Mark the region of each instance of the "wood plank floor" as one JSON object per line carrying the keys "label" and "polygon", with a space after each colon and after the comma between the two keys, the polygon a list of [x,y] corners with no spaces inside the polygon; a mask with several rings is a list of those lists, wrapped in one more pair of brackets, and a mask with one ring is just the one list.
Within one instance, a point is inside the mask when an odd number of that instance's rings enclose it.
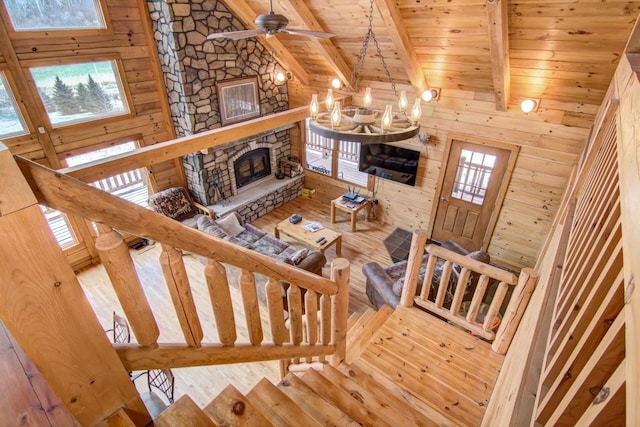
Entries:
{"label": "wood plank floor", "polygon": [[[358,218],[356,234],[351,232],[349,215],[338,210],[335,224],[330,224],[330,201],[332,197],[319,195],[312,199],[300,197],[254,221],[254,225],[273,235],[276,224],[294,213],[299,213],[305,218],[321,222],[326,226],[343,233],[342,256],[351,262],[350,312],[362,312],[371,307],[365,294],[365,279],[361,271],[362,265],[370,261],[376,261],[384,266],[392,262],[381,241],[396,228],[376,221],[364,221],[364,210]],[[175,395],[176,399],[187,393],[200,407],[204,407],[229,384],[233,384],[241,393],[247,393],[263,376],[275,384],[280,380],[278,362],[266,362],[241,365],[173,369],[176,378]],[[176,315],[170,300],[158,262],[160,251],[159,245],[151,245],[140,250],[131,250],[133,259],[160,328],[160,342],[172,342],[182,339]],[[78,277],[88,298],[105,330],[111,328],[112,312],[123,312],[102,266],[94,266],[79,272]],[[184,259],[199,315],[201,319],[206,341],[218,342],[205,281],[202,261],[196,256],[186,255]],[[234,309],[239,306],[236,319],[243,319],[239,292],[232,291]],[[323,276],[329,277],[329,263],[336,257],[334,248],[330,247],[326,252],[328,263],[323,270]],[[237,321],[239,338],[246,338],[246,328],[243,321]],[[145,386],[141,380],[137,386],[143,391]],[[281,239],[296,243],[288,237],[283,235]],[[261,310],[264,317],[267,310]]]}

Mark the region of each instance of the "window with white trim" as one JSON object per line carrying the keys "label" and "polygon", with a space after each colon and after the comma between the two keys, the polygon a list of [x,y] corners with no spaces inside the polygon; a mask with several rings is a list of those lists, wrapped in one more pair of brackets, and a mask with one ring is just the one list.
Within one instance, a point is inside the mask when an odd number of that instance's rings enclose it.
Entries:
{"label": "window with white trim", "polygon": [[0,138],[6,138],[28,134],[28,130],[18,106],[15,98],[8,83],[5,73],[0,70]]}
{"label": "window with white trim", "polygon": [[98,0],[3,0],[14,29],[18,31],[68,30],[95,29],[102,29],[106,28],[105,20]]}

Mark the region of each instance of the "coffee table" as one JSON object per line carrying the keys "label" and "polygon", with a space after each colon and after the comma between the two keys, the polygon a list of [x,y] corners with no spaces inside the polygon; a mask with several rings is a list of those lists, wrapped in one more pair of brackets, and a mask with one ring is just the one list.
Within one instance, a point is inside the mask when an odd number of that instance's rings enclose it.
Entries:
{"label": "coffee table", "polygon": [[[332,245],[335,245],[336,256],[341,256],[342,234],[326,227],[320,230],[313,232],[304,229],[303,225],[312,221],[304,219],[296,224],[292,224],[288,218],[275,225],[275,237],[279,239],[280,233],[284,233],[292,238],[301,242],[308,246],[317,250],[324,254],[325,250]],[[322,244],[317,243],[316,240],[321,237],[325,237],[325,242]]]}

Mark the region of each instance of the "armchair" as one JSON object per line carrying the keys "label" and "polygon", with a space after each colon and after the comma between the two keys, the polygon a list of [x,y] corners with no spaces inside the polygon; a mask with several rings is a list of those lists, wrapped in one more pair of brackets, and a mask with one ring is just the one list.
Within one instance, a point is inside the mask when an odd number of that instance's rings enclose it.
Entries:
{"label": "armchair", "polygon": [[215,220],[215,215],[213,211],[205,206],[193,201],[184,187],[173,187],[161,191],[152,195],[148,200],[149,207],[156,212],[177,220],[192,228],[197,228],[197,220],[204,215],[208,215]]}

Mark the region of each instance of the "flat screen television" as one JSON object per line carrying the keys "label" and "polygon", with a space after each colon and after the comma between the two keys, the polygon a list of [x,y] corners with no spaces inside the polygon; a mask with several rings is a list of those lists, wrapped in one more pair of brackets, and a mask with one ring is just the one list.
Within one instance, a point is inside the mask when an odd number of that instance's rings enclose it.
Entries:
{"label": "flat screen television", "polygon": [[415,186],[420,155],[419,151],[394,146],[387,144],[366,144],[362,143],[361,147],[359,163],[359,170],[363,172],[408,185]]}

